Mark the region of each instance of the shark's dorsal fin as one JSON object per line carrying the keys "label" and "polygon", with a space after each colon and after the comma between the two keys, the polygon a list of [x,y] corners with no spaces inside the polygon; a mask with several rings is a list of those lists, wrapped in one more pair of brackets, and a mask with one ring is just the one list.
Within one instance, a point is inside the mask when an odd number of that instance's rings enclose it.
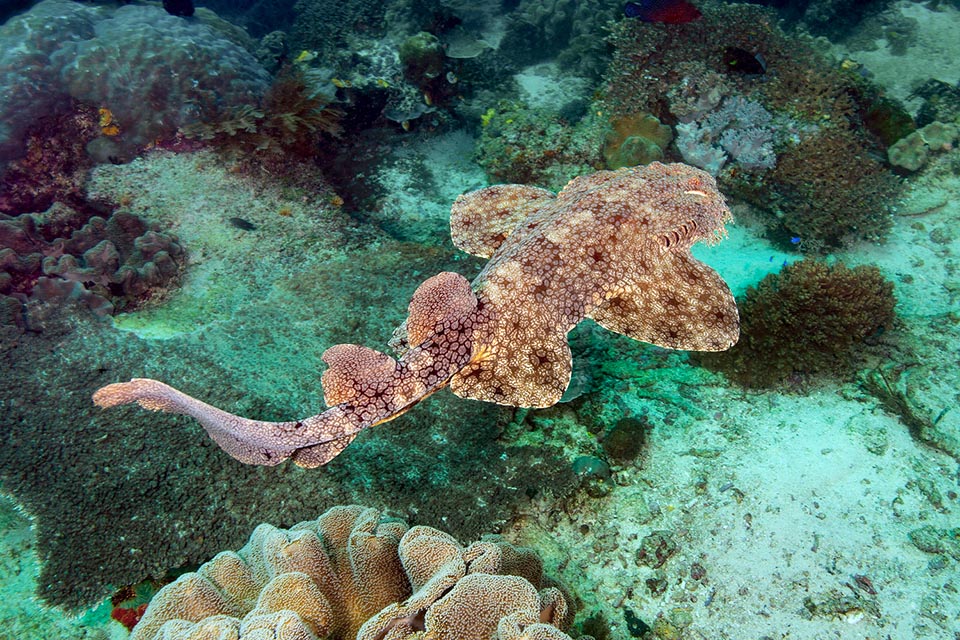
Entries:
{"label": "shark's dorsal fin", "polygon": [[488,258],[498,249],[503,242],[531,212],[541,209],[546,200],[555,200],[555,194],[544,189],[522,185],[495,185],[459,196],[452,207],[450,224],[452,240],[459,249],[476,256]]}

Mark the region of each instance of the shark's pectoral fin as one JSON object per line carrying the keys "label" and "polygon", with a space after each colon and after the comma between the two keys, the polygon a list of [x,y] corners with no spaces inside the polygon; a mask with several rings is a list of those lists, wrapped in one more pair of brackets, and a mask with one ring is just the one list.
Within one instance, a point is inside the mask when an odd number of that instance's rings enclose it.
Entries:
{"label": "shark's pectoral fin", "polygon": [[544,189],[521,185],[495,185],[459,196],[452,207],[450,224],[452,241],[461,250],[480,257],[489,258],[504,241],[530,213],[543,206],[545,201],[555,199],[555,194]]}
{"label": "shark's pectoral fin", "polygon": [[353,403],[372,394],[383,394],[394,380],[398,366],[398,362],[388,355],[370,348],[353,344],[341,344],[328,348],[322,356],[322,360],[330,367],[322,374],[321,381],[326,404],[331,407],[344,403]]}
{"label": "shark's pectoral fin", "polygon": [[327,464],[343,451],[359,434],[358,432],[337,439],[298,449],[291,454],[290,459],[297,465],[304,468],[315,468]]}
{"label": "shark's pectoral fin", "polygon": [[611,292],[605,301],[587,315],[604,327],[634,339],[673,349],[704,351],[723,351],[734,345],[739,338],[739,316],[734,298],[727,285],[715,271],[686,253],[665,253],[653,269],[637,275],[632,281],[624,283]]}
{"label": "shark's pectoral fin", "polygon": [[450,385],[453,392],[461,397],[520,407],[548,407],[557,403],[568,386],[571,377],[572,361],[566,335],[568,328],[561,328],[547,318],[527,317],[509,308],[505,314],[490,322],[489,331],[478,338],[471,361],[452,377]]}

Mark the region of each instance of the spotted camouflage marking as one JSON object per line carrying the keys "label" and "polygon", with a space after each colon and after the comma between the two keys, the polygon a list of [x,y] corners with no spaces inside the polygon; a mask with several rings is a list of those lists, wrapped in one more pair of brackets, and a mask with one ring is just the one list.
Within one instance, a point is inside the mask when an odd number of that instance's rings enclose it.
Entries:
{"label": "spotted camouflage marking", "polygon": [[289,458],[304,468],[324,465],[344,450],[362,429],[391,420],[447,383],[462,397],[518,406],[547,407],[559,401],[571,378],[571,357],[566,334],[588,316],[610,330],[667,348],[711,351],[728,349],[739,337],[739,318],[733,296],[719,275],[689,254],[694,242],[718,240],[731,217],[711,175],[685,165],[653,163],[645,167],[605,171],[574,179],[556,196],[542,189],[517,185],[498,185],[463,195],[452,205],[451,232],[456,245],[466,251],[491,259],[472,284],[456,273],[442,273],[421,284],[410,302],[408,318],[391,340],[400,360],[359,345],[336,345],[322,355],[328,367],[321,380],[329,410],[301,421],[273,423],[246,419],[217,409],[157,381],[142,378],[98,389],[93,400],[103,408],[136,402],[145,408],[189,415],[197,419],[223,450],[244,463],[272,465]]}

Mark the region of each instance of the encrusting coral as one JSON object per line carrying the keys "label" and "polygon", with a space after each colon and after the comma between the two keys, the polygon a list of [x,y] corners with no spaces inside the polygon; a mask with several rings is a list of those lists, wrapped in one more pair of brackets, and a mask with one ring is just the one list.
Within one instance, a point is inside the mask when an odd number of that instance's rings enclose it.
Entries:
{"label": "encrusting coral", "polygon": [[653,163],[644,167],[599,172],[574,179],[559,193],[520,185],[496,185],[460,196],[452,207],[451,231],[458,248],[491,259],[472,284],[459,274],[446,272],[428,279],[415,291],[403,329],[393,343],[403,355],[399,361],[383,353],[354,344],[332,346],[322,357],[329,367],[321,379],[328,411],[302,420],[275,423],[247,419],[219,410],[157,381],[143,378],[106,386],[94,393],[94,402],[103,408],[136,402],[146,408],[196,417],[221,448],[243,463],[274,465],[290,457],[299,466],[316,467],[331,461],[365,428],[389,421],[446,384],[461,397],[515,406],[546,407],[558,402],[570,382],[572,363],[566,334],[587,316],[611,331],[668,348],[711,351],[726,350],[738,340],[739,316],[730,290],[717,273],[691,256],[690,247],[697,242],[719,240],[731,215],[711,175],[682,164]]}
{"label": "encrusting coral", "polygon": [[410,528],[403,522],[386,518],[376,509],[353,506],[332,507],[315,521],[302,522],[285,531],[263,523],[239,552],[222,552],[195,572],[185,574],[159,591],[132,632],[132,640],[182,640],[202,638],[372,640],[428,638],[439,640],[519,640],[523,638],[570,640],[562,629],[572,618],[560,589],[545,587],[541,561],[534,552],[495,538],[478,541],[465,548],[446,533],[423,525]]}

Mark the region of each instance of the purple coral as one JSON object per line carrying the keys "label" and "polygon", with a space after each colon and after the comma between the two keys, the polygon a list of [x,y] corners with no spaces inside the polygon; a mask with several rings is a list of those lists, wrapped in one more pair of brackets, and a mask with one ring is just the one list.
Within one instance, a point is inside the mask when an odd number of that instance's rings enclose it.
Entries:
{"label": "purple coral", "polygon": [[56,204],[44,213],[0,217],[0,297],[10,298],[22,304],[80,302],[99,315],[111,314],[120,309],[129,308],[151,297],[158,290],[166,287],[179,275],[183,252],[175,238],[150,227],[144,220],[132,214],[119,212],[107,217],[94,216],[84,221],[84,216],[64,205]]}
{"label": "purple coral", "polygon": [[720,107],[711,112],[699,122],[682,123],[677,125],[677,146],[686,162],[704,169],[714,175],[718,174],[727,161],[737,162],[741,168],[750,171],[762,171],[773,168],[777,162],[774,147],[775,131],[771,114],[759,103],[736,95],[725,100]]}

